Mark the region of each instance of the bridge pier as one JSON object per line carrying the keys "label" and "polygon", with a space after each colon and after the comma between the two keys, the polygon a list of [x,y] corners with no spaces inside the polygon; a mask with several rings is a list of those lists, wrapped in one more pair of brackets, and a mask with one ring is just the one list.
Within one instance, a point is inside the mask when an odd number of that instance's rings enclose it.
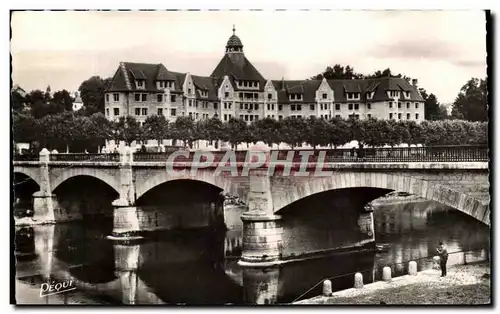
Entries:
{"label": "bridge pier", "polygon": [[239,263],[241,266],[262,267],[279,264],[280,263],[282,244],[282,229],[279,225],[280,216],[274,215],[272,199],[270,188],[270,180],[268,174],[267,169],[254,169],[249,172],[250,184],[250,188],[248,198],[248,210],[242,214],[241,219],[243,222],[243,246],[242,255]]}
{"label": "bridge pier", "polygon": [[112,235],[107,237],[110,239],[115,240],[133,240],[142,238],[135,233],[141,231],[137,208],[135,205],[135,191],[132,166],[133,160],[133,153],[129,147],[126,147],[120,151],[120,160],[119,173],[120,179],[119,194],[119,198],[112,203],[114,209],[113,216],[113,228]]}
{"label": "bridge pier", "polygon": [[375,231],[374,222],[373,211],[373,207],[371,204],[367,204],[359,214],[358,219],[358,224],[360,232],[367,235],[370,238],[366,240],[369,242],[374,242],[375,240]]}
{"label": "bridge pier", "polygon": [[56,222],[54,210],[58,205],[56,196],[52,194],[49,171],[50,152],[45,148],[40,151],[39,157],[40,165],[40,183],[39,181],[40,191],[33,193],[33,207],[34,213],[33,220],[38,223],[54,223]]}

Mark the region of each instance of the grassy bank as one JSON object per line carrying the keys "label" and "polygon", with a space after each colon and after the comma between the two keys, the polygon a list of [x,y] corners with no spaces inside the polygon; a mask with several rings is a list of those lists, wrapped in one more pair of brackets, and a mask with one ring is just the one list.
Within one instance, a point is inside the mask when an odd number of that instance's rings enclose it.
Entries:
{"label": "grassy bank", "polygon": [[339,292],[330,297],[319,296],[308,300],[304,300],[299,303],[306,304],[398,304],[453,304],[457,305],[464,304],[491,304],[490,269],[489,264],[481,263],[483,264],[454,266],[449,271],[447,277],[440,277],[440,272],[437,270],[428,270],[420,273],[416,276],[407,277],[400,280],[395,280],[391,283],[376,283],[371,285],[367,285],[361,289],[351,289]]}

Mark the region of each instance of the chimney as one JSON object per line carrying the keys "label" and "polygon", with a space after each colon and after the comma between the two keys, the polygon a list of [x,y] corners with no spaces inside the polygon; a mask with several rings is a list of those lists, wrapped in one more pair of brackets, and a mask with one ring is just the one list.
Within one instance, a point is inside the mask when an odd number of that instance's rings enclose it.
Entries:
{"label": "chimney", "polygon": [[417,79],[412,79],[412,85],[415,87],[417,87],[418,81]]}
{"label": "chimney", "polygon": [[281,90],[285,90],[286,89],[284,79],[284,77],[282,77],[281,88]]}

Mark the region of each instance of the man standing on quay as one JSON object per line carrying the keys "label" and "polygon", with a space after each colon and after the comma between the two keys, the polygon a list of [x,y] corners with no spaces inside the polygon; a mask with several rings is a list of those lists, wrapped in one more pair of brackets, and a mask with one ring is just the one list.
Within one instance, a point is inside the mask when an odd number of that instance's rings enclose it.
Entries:
{"label": "man standing on quay", "polygon": [[444,242],[439,242],[439,247],[438,245],[437,251],[439,255],[440,259],[441,277],[447,276],[446,275],[446,265],[448,257],[448,253],[446,248],[443,243]]}

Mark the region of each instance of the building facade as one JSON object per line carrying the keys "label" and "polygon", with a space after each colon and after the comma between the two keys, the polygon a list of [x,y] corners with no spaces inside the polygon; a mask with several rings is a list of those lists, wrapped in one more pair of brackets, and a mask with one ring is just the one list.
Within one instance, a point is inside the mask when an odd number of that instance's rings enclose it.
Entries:
{"label": "building facade", "polygon": [[411,84],[402,78],[387,77],[372,79],[342,80],[266,80],[244,55],[242,42],[233,29],[233,35],[229,38],[223,57],[210,76],[206,77],[170,71],[162,64],[150,64],[121,62],[105,95],[105,114],[108,119],[113,120],[122,116],[133,116],[142,124],[148,116],[156,114],[165,116],[167,120],[173,121],[180,116],[190,116],[195,120],[207,119],[215,116],[226,122],[231,118],[239,118],[249,123],[255,120],[267,117],[279,120],[291,116],[301,116],[305,118],[313,116],[329,119],[335,117],[365,119],[369,118],[420,121],[425,120],[424,101],[417,88],[417,81],[413,80]]}

